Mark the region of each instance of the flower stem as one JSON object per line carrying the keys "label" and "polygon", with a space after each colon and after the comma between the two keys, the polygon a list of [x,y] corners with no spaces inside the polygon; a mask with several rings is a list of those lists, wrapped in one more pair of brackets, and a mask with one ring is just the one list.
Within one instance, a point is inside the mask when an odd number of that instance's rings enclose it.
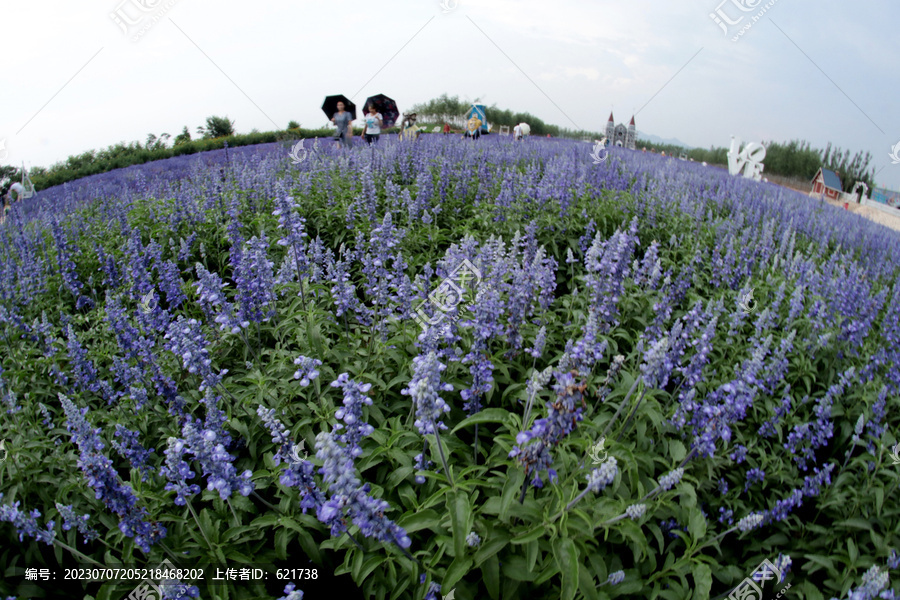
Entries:
{"label": "flower stem", "polygon": [[206,541],[208,545],[211,552],[215,552],[213,547],[200,524],[198,517],[191,504],[191,500],[187,498],[186,503],[203,537]]}
{"label": "flower stem", "polygon": [[639,377],[635,379],[625,398],[612,418],[607,424],[606,428],[605,428],[601,437],[605,438],[614,423],[621,413],[642,378]]}
{"label": "flower stem", "polygon": [[97,566],[104,569],[104,565],[99,563],[75,549],[69,546],[63,542],[55,538],[54,537],[53,543],[57,544],[62,548],[67,550],[75,556],[80,558],[86,562]]}
{"label": "flower stem", "polygon": [[628,430],[629,426],[637,413],[639,407],[645,395],[646,389],[643,389],[641,393],[637,402],[634,408],[616,439],[617,444],[619,442],[626,431]]}
{"label": "flower stem", "polygon": [[436,439],[438,449],[440,457],[442,464],[452,488],[455,490],[455,485],[451,475],[447,461],[444,453],[443,446],[440,439],[438,428],[435,425],[433,420],[432,425]]}

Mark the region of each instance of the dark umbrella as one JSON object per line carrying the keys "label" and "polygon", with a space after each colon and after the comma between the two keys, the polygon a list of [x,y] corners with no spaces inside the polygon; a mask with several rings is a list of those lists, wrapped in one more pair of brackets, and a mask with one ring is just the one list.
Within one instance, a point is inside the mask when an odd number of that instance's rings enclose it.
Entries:
{"label": "dark umbrella", "polygon": [[355,104],[351,102],[343,95],[336,95],[332,96],[327,96],[322,106],[322,109],[330,120],[337,111],[337,104],[339,101],[345,103],[345,111],[350,112],[353,120],[357,119]]}
{"label": "dark umbrella", "polygon": [[367,115],[369,105],[374,105],[377,112],[382,115],[383,123],[385,128],[389,128],[393,126],[398,119],[400,114],[396,102],[392,99],[382,94],[367,98],[364,109]]}

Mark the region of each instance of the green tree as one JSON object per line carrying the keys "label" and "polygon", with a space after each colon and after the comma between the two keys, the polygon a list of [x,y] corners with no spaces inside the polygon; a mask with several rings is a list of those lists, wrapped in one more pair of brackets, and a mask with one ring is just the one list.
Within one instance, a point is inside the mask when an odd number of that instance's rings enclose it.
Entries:
{"label": "green tree", "polygon": [[291,130],[292,129],[299,129],[300,125],[297,121],[291,120],[288,124],[287,129]]}
{"label": "green tree", "polygon": [[205,139],[210,139],[234,135],[234,121],[229,120],[227,117],[211,116],[206,119],[206,125],[198,127],[197,132]]}
{"label": "green tree", "polygon": [[182,132],[175,137],[173,145],[176,146],[186,143],[191,142],[191,135],[189,131],[187,126],[184,126]]}

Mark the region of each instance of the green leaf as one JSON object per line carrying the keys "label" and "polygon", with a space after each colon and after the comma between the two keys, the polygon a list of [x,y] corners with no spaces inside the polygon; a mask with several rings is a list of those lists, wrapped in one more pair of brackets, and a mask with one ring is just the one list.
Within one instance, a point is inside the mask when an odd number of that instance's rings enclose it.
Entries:
{"label": "green leaf", "polygon": [[688,531],[693,541],[696,542],[706,534],[707,526],[706,520],[700,510],[696,508],[690,509],[690,514],[688,526]]}
{"label": "green leaf", "polygon": [[525,535],[515,537],[510,540],[510,544],[517,545],[526,544],[534,540],[542,538],[546,536],[546,528],[540,526]]}
{"label": "green leaf", "polygon": [[487,561],[510,543],[510,537],[506,532],[494,530],[489,538],[484,540],[474,557],[475,565],[478,566]]}
{"label": "green leaf", "polygon": [[466,552],[466,537],[469,532],[468,526],[471,513],[471,509],[469,503],[469,496],[460,493],[459,491],[448,494],[450,501],[450,513],[453,536],[455,556],[458,559],[464,556]]}
{"label": "green leaf", "polygon": [[695,585],[693,599],[696,600],[708,600],[712,583],[712,573],[710,567],[704,563],[699,563],[694,566],[693,575]]}
{"label": "green leaf", "polygon": [[505,556],[501,567],[503,574],[507,579],[517,581],[523,581],[527,582],[532,581],[537,577],[537,574],[527,569],[527,564],[523,556],[517,555]]}
{"label": "green leaf", "polygon": [[579,569],[579,560],[578,551],[573,540],[569,538],[558,539],[554,544],[555,548],[554,557],[560,570],[562,577],[562,585],[561,600],[573,600],[578,587]]}
{"label": "green leaf", "polygon": [[858,550],[852,538],[848,538],[847,543],[849,556],[852,564],[855,564],[858,558]]}
{"label": "green leaf", "polygon": [[497,556],[492,556],[487,559],[485,563],[481,568],[485,585],[492,600],[499,600],[500,596],[500,587],[499,560]]}
{"label": "green leaf", "polygon": [[882,487],[874,488],[874,492],[876,501],[876,513],[880,514],[882,508],[884,497],[884,491]]}
{"label": "green leaf", "polygon": [[446,590],[447,595],[453,588],[468,572],[472,568],[473,564],[472,558],[464,556],[458,556],[451,564],[441,582],[442,590]]}
{"label": "green leaf", "polygon": [[579,588],[587,600],[599,600],[598,590],[595,581],[591,575],[589,569],[584,568],[580,568],[578,573],[579,581]]}
{"label": "green leaf", "polygon": [[677,440],[670,440],[669,443],[669,453],[671,457],[675,462],[679,462],[683,460],[686,455],[686,449],[683,443]]}
{"label": "green leaf", "polygon": [[488,408],[472,416],[465,419],[461,422],[451,431],[451,435],[461,429],[473,425],[483,423],[502,423],[511,426],[512,422],[512,417],[508,410],[497,408]]}
{"label": "green leaf", "polygon": [[115,591],[117,586],[112,583],[104,583],[100,588],[96,596],[96,600],[113,600],[113,594]]}
{"label": "green leaf", "polygon": [[288,533],[287,529],[279,529],[275,535],[275,546],[276,556],[282,560],[287,560],[287,555]]}
{"label": "green leaf", "polygon": [[515,469],[512,477],[508,478],[505,484],[501,495],[499,515],[501,521],[507,521],[509,510],[513,502],[517,500],[517,495],[521,493],[520,490],[525,478],[524,472],[518,469]]}
{"label": "green leaf", "polygon": [[434,510],[428,509],[413,513],[406,513],[397,521],[397,525],[401,527],[408,533],[414,532],[423,529],[437,530],[440,522],[440,515]]}

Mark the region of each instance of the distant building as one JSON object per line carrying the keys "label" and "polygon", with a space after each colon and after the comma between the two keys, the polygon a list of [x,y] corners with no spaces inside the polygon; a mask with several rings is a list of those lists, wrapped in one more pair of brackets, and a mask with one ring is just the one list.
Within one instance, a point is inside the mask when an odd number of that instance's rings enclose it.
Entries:
{"label": "distant building", "polygon": [[875,187],[870,198],[874,201],[880,202],[896,208],[900,208],[900,192],[890,190],[883,188]]}
{"label": "distant building", "polygon": [[833,200],[838,200],[843,192],[840,178],[836,172],[822,168],[821,167],[816,174],[812,181],[812,189],[809,195],[821,199],[823,196]]}
{"label": "distant building", "polygon": [[615,125],[614,118],[611,112],[606,129],[606,137],[609,144],[635,150],[636,148],[636,131],[634,118],[633,115],[627,128],[624,124]]}

